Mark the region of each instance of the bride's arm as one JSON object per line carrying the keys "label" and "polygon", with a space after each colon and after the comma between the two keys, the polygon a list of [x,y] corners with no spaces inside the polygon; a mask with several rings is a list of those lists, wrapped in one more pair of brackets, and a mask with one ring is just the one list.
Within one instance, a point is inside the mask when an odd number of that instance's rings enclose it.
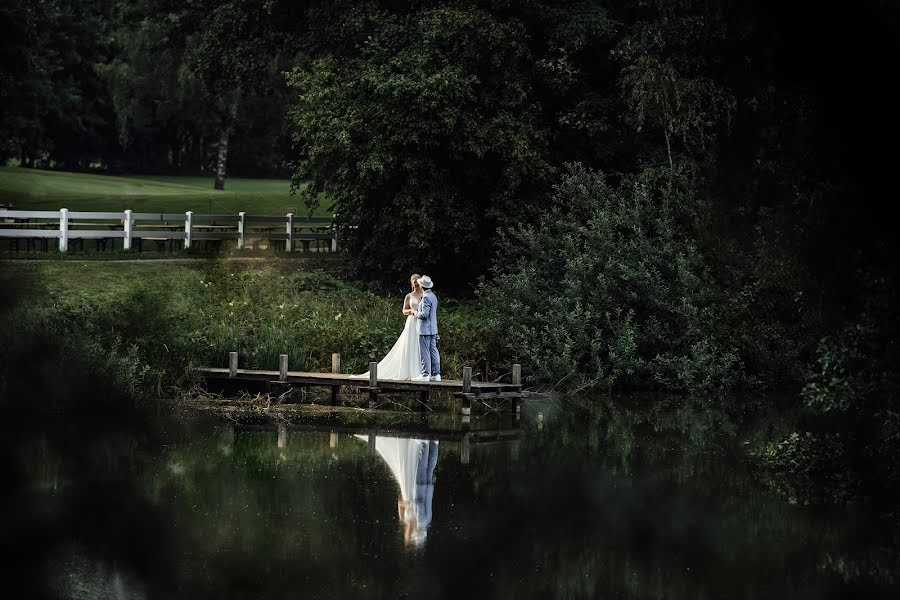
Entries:
{"label": "bride's arm", "polygon": [[403,307],[402,312],[405,315],[410,315],[415,313],[410,306],[410,294],[407,294],[404,299]]}

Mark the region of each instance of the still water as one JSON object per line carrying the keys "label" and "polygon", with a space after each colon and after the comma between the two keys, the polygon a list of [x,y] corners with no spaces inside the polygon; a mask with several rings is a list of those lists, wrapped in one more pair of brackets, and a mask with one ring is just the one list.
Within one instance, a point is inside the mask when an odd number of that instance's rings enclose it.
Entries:
{"label": "still water", "polygon": [[262,412],[235,419],[162,407],[127,424],[76,432],[62,424],[40,438],[23,457],[33,478],[6,516],[11,539],[29,539],[22,575],[32,580],[21,589],[53,597],[110,598],[352,598],[800,598],[899,597],[894,581],[896,523],[863,509],[819,506],[778,490],[745,461],[746,445],[753,433],[707,408],[676,402],[649,409],[602,402],[591,410],[548,402],[529,402],[519,420],[505,413],[477,417],[465,425],[456,416],[411,414],[379,417],[320,413],[275,418]]}

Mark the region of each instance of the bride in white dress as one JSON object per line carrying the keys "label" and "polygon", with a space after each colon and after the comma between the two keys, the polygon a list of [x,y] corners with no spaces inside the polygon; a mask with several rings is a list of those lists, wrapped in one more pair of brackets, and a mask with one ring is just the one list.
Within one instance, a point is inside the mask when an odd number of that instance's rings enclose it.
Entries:
{"label": "bride in white dress", "polygon": [[[422,276],[415,274],[410,277],[411,291],[405,296],[402,311],[406,318],[404,329],[393,346],[384,358],[377,365],[377,375],[379,379],[404,380],[409,380],[421,374],[422,368],[420,358],[419,339],[415,314],[423,294],[423,290],[416,281]],[[369,372],[353,376],[360,378],[368,378]]]}

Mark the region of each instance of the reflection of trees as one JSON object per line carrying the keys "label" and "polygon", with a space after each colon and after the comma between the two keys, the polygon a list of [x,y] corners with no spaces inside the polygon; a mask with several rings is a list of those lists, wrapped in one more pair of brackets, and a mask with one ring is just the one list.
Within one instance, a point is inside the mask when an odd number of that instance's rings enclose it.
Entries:
{"label": "reflection of trees", "polygon": [[400,574],[394,562],[372,562],[388,548],[401,546],[395,506],[383,500],[395,494],[391,487],[373,489],[372,472],[382,473],[381,459],[368,453],[367,447],[341,438],[334,449],[329,445],[329,433],[287,433],[286,443],[279,448],[276,431],[239,431],[229,449],[227,429],[223,428],[218,436],[202,436],[173,446],[149,483],[160,499],[184,508],[180,517],[197,545],[182,565],[184,579],[198,584],[209,576],[219,592],[250,584],[263,586],[267,594],[279,589],[293,598],[297,582],[305,582],[304,594],[346,596],[362,582],[374,595],[387,594]]}
{"label": "reflection of trees", "polygon": [[[466,575],[453,581],[449,594],[462,593],[466,587],[489,576],[498,590],[510,590],[509,597],[523,595],[523,577],[528,581],[526,597],[589,597],[662,598],[826,596],[847,591],[847,587],[828,588],[839,581],[830,570],[822,571],[822,557],[829,552],[845,557],[854,551],[848,540],[865,549],[867,537],[854,538],[854,525],[845,514],[819,515],[791,506],[770,494],[738,459],[739,427],[725,415],[682,399],[680,405],[631,408],[621,401],[600,403],[589,412],[545,410],[545,426],[537,444],[524,444],[520,462],[482,460],[471,474],[479,493],[467,495],[452,484],[454,462],[449,462],[442,473],[442,493],[454,488],[453,503],[462,522],[449,525],[467,533],[444,545],[435,560],[451,560],[455,552],[469,552]],[[867,585],[868,576],[845,580],[851,589]],[[503,545],[499,541],[513,538],[516,544]],[[475,515],[460,507],[478,507]]]}
{"label": "reflection of trees", "polygon": [[[422,553],[402,553],[402,527],[397,518],[396,487],[379,456],[341,436],[335,445],[327,432],[305,433],[292,430],[234,431],[221,421],[167,424],[162,447],[154,436],[115,433],[82,449],[98,479],[137,481],[130,497],[99,487],[102,507],[124,521],[144,519],[164,543],[151,545],[173,569],[169,583],[182,596],[279,596],[345,597],[349,595],[455,597],[471,596],[672,598],[829,596],[826,587],[836,583],[834,594],[857,590],[863,581],[884,581],[896,563],[896,541],[877,552],[871,543],[877,532],[862,530],[843,513],[818,515],[772,496],[741,463],[732,448],[744,437],[738,425],[698,404],[682,400],[678,405],[648,409],[623,402],[599,402],[588,412],[533,403],[526,407],[527,438],[518,447],[518,460],[512,459],[511,444],[475,445],[469,465],[452,458],[458,445],[443,442],[432,529]],[[69,485],[71,471],[56,446],[36,444],[28,460],[46,465],[35,472],[44,489]],[[115,503],[130,498],[142,509],[126,514]],[[544,429],[537,431],[533,411],[542,412]]]}

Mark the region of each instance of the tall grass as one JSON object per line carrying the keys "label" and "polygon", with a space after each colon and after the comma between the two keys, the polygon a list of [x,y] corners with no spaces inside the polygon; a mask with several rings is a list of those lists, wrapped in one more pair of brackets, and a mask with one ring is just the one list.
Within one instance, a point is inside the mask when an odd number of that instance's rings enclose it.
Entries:
{"label": "tall grass", "polygon": [[[401,312],[402,295],[385,297],[321,271],[284,271],[284,265],[272,262],[243,266],[211,260],[201,266],[99,263],[58,263],[16,265],[14,277],[29,284],[26,296],[20,298],[2,324],[12,343],[4,352],[14,352],[15,343],[39,332],[47,332],[71,346],[70,352],[88,353],[119,373],[123,383],[132,390],[152,388],[158,393],[189,385],[194,367],[227,365],[228,352],[238,351],[241,368],[277,370],[279,354],[288,354],[290,370],[330,371],[332,352],[341,353],[344,372],[359,373],[366,371],[368,361],[381,359],[401,332],[405,318]],[[494,377],[499,358],[496,334],[488,328],[477,303],[443,299],[441,315],[442,372],[447,377],[460,377],[463,365],[473,366],[482,377]]]}

